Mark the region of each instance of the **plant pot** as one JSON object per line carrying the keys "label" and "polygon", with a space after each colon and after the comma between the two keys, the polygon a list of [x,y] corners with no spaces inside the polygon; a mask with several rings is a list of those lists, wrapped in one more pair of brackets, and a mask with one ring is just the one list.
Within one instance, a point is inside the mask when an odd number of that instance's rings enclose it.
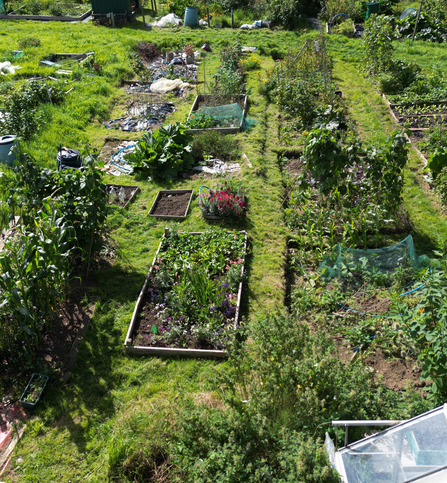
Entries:
{"label": "plant pot", "polygon": [[169,61],[173,60],[174,56],[174,52],[168,52],[166,55],[166,59]]}
{"label": "plant pot", "polygon": [[3,163],[12,168],[13,163],[16,158],[16,153],[14,149],[13,149],[18,143],[16,136],[12,135],[6,135],[0,137],[0,164]]}
{"label": "plant pot", "polygon": [[[50,377],[38,373],[34,373],[31,378],[22,395],[20,399],[20,403],[23,408],[31,409],[35,407],[39,401]],[[24,400],[30,397],[28,396],[32,396],[32,400]],[[33,384],[37,384],[36,388]]]}
{"label": "plant pot", "polygon": [[194,56],[190,55],[192,56],[187,56],[186,59],[186,63],[187,65],[191,65],[194,64]]}

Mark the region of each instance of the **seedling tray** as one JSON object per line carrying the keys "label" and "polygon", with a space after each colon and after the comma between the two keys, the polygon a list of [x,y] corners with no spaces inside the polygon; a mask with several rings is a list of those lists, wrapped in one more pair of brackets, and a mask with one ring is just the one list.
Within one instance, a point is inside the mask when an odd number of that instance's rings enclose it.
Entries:
{"label": "seedling tray", "polygon": [[[242,131],[243,120],[241,119],[240,125],[236,127],[221,127],[202,129],[189,129],[185,132],[188,134],[195,134],[205,132],[219,132],[225,134],[234,134]],[[203,103],[206,99],[208,102],[216,96],[210,95],[199,94],[196,98],[190,110],[189,117],[196,111],[200,108],[201,103]],[[243,119],[246,117],[247,110],[248,100],[247,96],[242,94],[232,96],[228,96],[231,98],[229,102],[233,102],[236,100],[243,104]]]}
{"label": "seedling tray", "polygon": [[[160,190],[157,195],[155,199],[149,212],[149,216],[158,218],[163,219],[182,219],[186,218],[190,205],[194,191],[189,189],[187,190]],[[170,204],[174,204],[179,195],[186,195],[189,194],[189,197],[185,196],[187,199],[184,211],[180,214],[173,215],[165,214]],[[160,203],[163,199],[166,204],[166,209],[160,213]],[[172,203],[171,203],[167,200],[172,200]]]}
{"label": "seedling tray", "polygon": [[[179,355],[189,357],[203,357],[226,358],[228,353],[224,350],[176,348],[151,347],[139,346],[133,345],[133,334],[141,309],[142,302],[147,290],[147,286],[154,269],[160,251],[162,246],[162,241],[161,241],[143,285],[136,303],[126,336],[124,346],[127,353],[152,356],[175,356]],[[236,328],[240,311],[242,292],[242,282],[240,282],[238,289],[237,301],[234,322]],[[245,231],[238,232],[245,236],[244,251],[246,254],[247,243],[248,237]],[[192,236],[200,235],[202,232],[192,232],[188,234]],[[246,263],[242,264],[241,273],[243,275]],[[162,237],[166,237],[166,233]]]}
{"label": "seedling tray", "polygon": [[[134,201],[140,189],[138,186],[130,185],[106,184],[107,190],[107,192],[109,192],[111,187],[114,187],[117,194],[122,186],[125,190],[126,194],[126,197],[129,191],[131,192],[130,196],[125,201],[125,205],[124,203],[123,208],[127,208],[130,203]],[[109,203],[118,206],[122,206],[115,203]]]}
{"label": "seedling tray", "polygon": [[[22,395],[20,399],[20,403],[22,407],[29,409],[31,409],[35,407],[38,403],[46,386],[48,382],[49,378],[48,376],[37,373],[34,373],[31,378]],[[44,385],[43,386],[37,398],[33,403],[29,402],[23,400],[27,393],[30,386],[33,381],[36,377],[40,377],[45,379]]]}

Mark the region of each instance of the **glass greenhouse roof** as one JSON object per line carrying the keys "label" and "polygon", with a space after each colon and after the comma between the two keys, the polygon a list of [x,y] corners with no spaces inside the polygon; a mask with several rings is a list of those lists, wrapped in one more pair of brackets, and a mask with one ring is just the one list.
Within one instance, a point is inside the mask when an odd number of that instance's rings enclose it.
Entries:
{"label": "glass greenhouse roof", "polygon": [[447,483],[447,403],[445,405],[406,421],[402,422],[391,428],[347,446],[335,453],[335,466],[345,483],[407,483],[411,482],[426,483]]}

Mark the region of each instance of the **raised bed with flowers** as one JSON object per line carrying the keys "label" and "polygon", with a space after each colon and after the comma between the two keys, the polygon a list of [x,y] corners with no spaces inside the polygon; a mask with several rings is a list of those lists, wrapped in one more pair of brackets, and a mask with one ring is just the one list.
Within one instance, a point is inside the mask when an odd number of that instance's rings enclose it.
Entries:
{"label": "raised bed with flowers", "polygon": [[[224,219],[229,220],[236,220],[244,217],[246,209],[246,189],[237,182],[233,180],[228,180],[223,183],[218,183],[214,190],[202,185],[199,191],[199,203],[201,207],[202,214],[205,219],[211,221],[219,221]],[[209,192],[201,192],[204,187]]]}
{"label": "raised bed with flowers", "polygon": [[244,271],[245,256],[247,247],[247,235],[245,231],[235,232],[214,229],[203,232],[182,233],[166,229],[136,304],[126,337],[124,346],[127,352],[131,353],[153,355],[180,355],[196,357],[226,357],[225,348],[229,333],[236,329],[239,317]]}

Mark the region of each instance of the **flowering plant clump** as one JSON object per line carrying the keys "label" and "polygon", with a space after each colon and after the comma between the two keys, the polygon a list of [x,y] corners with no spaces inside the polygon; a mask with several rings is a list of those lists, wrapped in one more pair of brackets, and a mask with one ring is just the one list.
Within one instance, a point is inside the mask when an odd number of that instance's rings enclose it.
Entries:
{"label": "flowering plant clump", "polygon": [[241,186],[234,181],[227,180],[222,184],[218,183],[216,189],[211,191],[207,194],[201,194],[200,201],[203,215],[218,216],[224,218],[238,218],[245,215],[246,201],[246,188]]}
{"label": "flowering plant clump", "polygon": [[140,321],[140,329],[135,339],[136,345],[167,347],[181,347],[210,349],[224,349],[228,331],[234,328],[239,285],[242,279],[242,270],[245,252],[245,235],[241,233],[229,233],[222,230],[214,230],[195,235],[171,232],[169,236],[163,239],[159,255],[155,262],[153,275],[148,283],[145,306],[142,315],[150,314],[149,325],[144,326],[144,320]]}

